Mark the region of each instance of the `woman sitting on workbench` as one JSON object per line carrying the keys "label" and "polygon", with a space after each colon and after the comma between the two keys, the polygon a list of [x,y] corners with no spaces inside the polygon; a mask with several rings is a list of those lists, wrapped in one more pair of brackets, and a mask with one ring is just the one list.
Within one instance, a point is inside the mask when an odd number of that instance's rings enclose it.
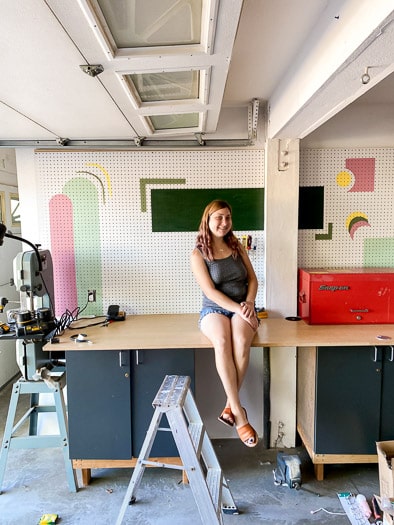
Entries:
{"label": "woman sitting on workbench", "polygon": [[239,392],[249,364],[250,346],[258,326],[258,321],[255,309],[255,301],[258,285],[255,273],[246,251],[232,231],[232,208],[225,200],[215,200],[206,206],[200,224],[195,247],[191,256],[191,267],[196,280],[203,292],[203,300],[199,323],[201,331],[209,338],[214,347],[216,367],[227,397],[226,405],[218,420],[229,426],[235,426],[241,441],[249,448],[257,445],[258,437],[256,432],[247,420],[247,411],[240,405]]}

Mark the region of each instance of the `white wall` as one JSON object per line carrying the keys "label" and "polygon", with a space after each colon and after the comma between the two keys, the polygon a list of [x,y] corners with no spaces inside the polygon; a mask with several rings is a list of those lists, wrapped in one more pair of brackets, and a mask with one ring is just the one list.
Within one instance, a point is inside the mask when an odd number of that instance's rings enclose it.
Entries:
{"label": "white wall", "polygon": [[393,147],[394,143],[394,127],[393,108],[384,104],[366,104],[356,101],[343,110],[301,141],[301,148],[331,148],[335,147],[339,148],[354,147]]}
{"label": "white wall", "polygon": [[[12,266],[12,262],[17,253],[21,250],[21,244],[17,241],[5,238],[3,246],[0,247],[0,297],[5,297],[11,302],[4,308],[4,313],[0,314],[0,322],[7,322],[6,311],[11,308],[17,308],[20,306],[11,301],[19,301],[19,296],[14,287],[9,284],[13,275]],[[4,149],[0,151],[0,192],[4,192],[5,198],[5,204],[6,218],[5,222],[7,229],[12,230],[11,225],[9,198],[9,193],[17,193],[17,181],[15,155],[14,150]],[[2,340],[0,343],[0,388],[9,381],[17,374],[19,370],[16,363],[15,352],[15,342]]]}
{"label": "white wall", "polygon": [[16,150],[4,148],[6,149],[0,149],[0,183],[5,185],[17,187],[16,157],[15,152]]}
{"label": "white wall", "polygon": [[39,242],[39,226],[38,215],[40,203],[39,197],[37,194],[37,184],[35,175],[34,152],[31,148],[16,149],[16,161],[17,167],[18,189],[19,193],[22,223],[21,236],[27,239],[34,243]]}

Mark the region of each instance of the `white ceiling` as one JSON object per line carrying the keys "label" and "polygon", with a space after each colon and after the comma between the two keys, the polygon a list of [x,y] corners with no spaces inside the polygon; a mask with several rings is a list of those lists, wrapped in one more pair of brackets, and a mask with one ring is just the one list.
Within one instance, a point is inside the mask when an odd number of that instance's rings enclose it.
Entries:
{"label": "white ceiling", "polygon": [[[207,139],[249,137],[251,100],[258,99],[260,106],[260,119],[267,119],[267,134],[271,137],[303,138],[345,107],[357,100],[357,104],[394,103],[394,32],[392,0],[243,0],[218,0],[214,53],[190,52],[187,56],[176,53],[162,53],[153,57],[140,52],[134,56],[109,60],[81,9],[82,0],[0,0],[0,62],[1,70],[0,93],[0,146],[34,145],[51,146],[61,143],[66,146],[115,141],[129,141],[136,145],[140,137],[144,137],[142,144],[148,144],[148,140],[195,138],[195,130],[181,135],[163,136],[152,134],[142,125],[145,108],[133,107],[121,84],[119,73],[129,70],[170,69],[176,67],[204,67],[210,70],[211,82],[208,99],[198,107],[204,117],[200,130]],[[83,64],[103,64],[104,72],[95,77],[85,75],[79,66]],[[367,84],[362,84],[361,77],[366,71],[372,80]],[[172,108],[175,113],[179,108],[175,103]]]}

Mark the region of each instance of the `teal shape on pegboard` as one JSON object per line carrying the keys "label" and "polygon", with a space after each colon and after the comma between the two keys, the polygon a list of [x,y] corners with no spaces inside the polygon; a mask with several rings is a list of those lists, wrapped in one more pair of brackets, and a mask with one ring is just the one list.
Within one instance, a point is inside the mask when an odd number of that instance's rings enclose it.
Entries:
{"label": "teal shape on pegboard", "polygon": [[89,180],[82,178],[74,178],[65,184],[63,191],[71,200],[73,209],[74,238],[76,271],[76,282],[78,294],[78,306],[82,308],[87,304],[87,292],[92,289],[96,290],[96,302],[90,303],[84,313],[89,314],[102,315],[103,311],[102,298],[102,261],[100,233],[99,196],[96,186]]}

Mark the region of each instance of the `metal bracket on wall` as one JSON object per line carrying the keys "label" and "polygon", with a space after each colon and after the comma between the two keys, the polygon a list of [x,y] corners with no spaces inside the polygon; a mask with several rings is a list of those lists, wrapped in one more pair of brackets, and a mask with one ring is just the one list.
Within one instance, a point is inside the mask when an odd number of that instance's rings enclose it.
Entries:
{"label": "metal bracket on wall", "polygon": [[289,159],[288,161],[289,153],[289,141],[287,140],[283,140],[279,139],[278,144],[278,171],[284,171],[288,170],[289,166]]}
{"label": "metal bracket on wall", "polygon": [[248,137],[250,141],[255,141],[257,138],[258,113],[259,111],[259,100],[255,98],[249,103],[248,110]]}

